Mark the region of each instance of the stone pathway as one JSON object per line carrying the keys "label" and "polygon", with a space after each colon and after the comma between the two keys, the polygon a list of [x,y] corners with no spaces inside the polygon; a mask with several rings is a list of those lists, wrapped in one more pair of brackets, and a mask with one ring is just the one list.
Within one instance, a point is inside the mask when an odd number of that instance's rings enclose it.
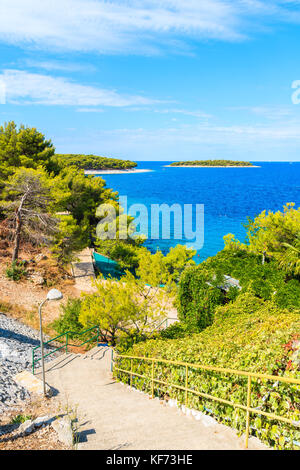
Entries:
{"label": "stone pathway", "polygon": [[87,248],[80,252],[78,256],[78,261],[72,263],[73,274],[75,281],[75,288],[80,292],[89,292],[93,289],[92,286],[92,279],[95,279],[95,274],[93,262],[93,257],[89,248]]}
{"label": "stone pathway", "polygon": [[[244,448],[244,438],[239,438],[231,428],[221,425],[206,417],[197,421],[191,416],[186,416],[179,410],[160,403],[158,399],[152,400],[146,395],[115,381],[110,372],[110,366],[111,352],[109,348],[96,347],[84,355],[69,354],[62,356],[47,365],[46,380],[55,389],[59,399],[77,408],[80,434],[79,449],[135,450],[144,449],[169,450],[216,449],[233,449],[240,450]],[[267,449],[264,445],[254,438],[249,439],[249,449]]]}

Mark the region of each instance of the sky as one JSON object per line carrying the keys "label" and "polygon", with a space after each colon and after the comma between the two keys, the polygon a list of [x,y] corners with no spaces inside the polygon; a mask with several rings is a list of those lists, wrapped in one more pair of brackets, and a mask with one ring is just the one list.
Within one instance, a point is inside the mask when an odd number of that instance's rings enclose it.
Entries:
{"label": "sky", "polygon": [[74,153],[93,154],[139,161],[160,160],[164,161],[221,158],[256,161],[300,161],[300,0],[109,0],[47,0],[0,0],[0,124],[11,120],[38,128],[54,143],[57,153]]}

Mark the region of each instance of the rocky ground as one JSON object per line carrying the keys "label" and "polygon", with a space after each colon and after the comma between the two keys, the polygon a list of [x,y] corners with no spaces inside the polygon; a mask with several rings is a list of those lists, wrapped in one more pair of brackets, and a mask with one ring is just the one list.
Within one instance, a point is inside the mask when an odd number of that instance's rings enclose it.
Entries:
{"label": "rocky ground", "polygon": [[1,251],[1,237],[0,240],[0,312],[9,312],[11,316],[20,320],[34,327],[38,327],[37,307],[45,298],[49,290],[54,287],[58,289],[63,293],[64,297],[61,301],[53,302],[49,303],[43,312],[43,317],[45,325],[52,323],[61,313],[61,304],[67,302],[68,297],[75,297],[80,295],[74,285],[74,280],[68,271],[62,270],[52,258],[46,249],[22,249],[20,253],[20,261],[24,262],[26,273],[19,281],[14,281],[8,278],[6,274],[7,268],[11,262],[11,247]]}
{"label": "rocky ground", "polygon": [[[73,419],[72,411],[68,410],[59,403],[55,397],[44,399],[41,397],[35,398],[25,402],[15,407],[14,410],[10,409],[4,414],[0,415],[0,451],[13,450],[62,450],[74,448],[74,445],[66,441],[67,434],[61,435],[54,429],[59,427],[55,424],[55,421],[60,422],[61,416],[67,416],[71,419]],[[28,424],[39,422],[39,425],[30,426]]]}
{"label": "rocky ground", "polygon": [[[26,369],[30,370],[31,366],[32,348],[39,345],[39,336],[37,331],[30,327],[18,321],[0,313],[0,415],[9,407],[14,407],[18,403],[29,398],[29,393],[22,387],[15,382],[13,378],[16,374]],[[51,355],[48,360],[54,359],[55,355]],[[40,357],[36,353],[36,358]]]}

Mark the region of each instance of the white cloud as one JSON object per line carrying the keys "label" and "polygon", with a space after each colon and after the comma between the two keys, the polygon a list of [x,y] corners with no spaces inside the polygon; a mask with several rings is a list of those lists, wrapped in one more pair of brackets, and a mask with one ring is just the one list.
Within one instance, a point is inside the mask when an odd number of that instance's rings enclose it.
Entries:
{"label": "white cloud", "polygon": [[39,69],[49,71],[75,72],[81,71],[90,72],[94,72],[97,68],[91,64],[76,63],[65,60],[57,61],[59,60],[52,60],[38,61],[30,59],[23,60],[25,61],[20,62],[28,68]]}
{"label": "white cloud", "polygon": [[212,115],[206,113],[200,110],[196,110],[192,111],[185,109],[172,108],[168,109],[155,109],[154,112],[162,114],[180,114],[197,118],[206,120],[212,117]]}
{"label": "white cloud", "polygon": [[174,125],[167,128],[150,129],[138,128],[123,128],[107,130],[90,130],[86,133],[79,133],[75,136],[65,133],[61,136],[56,136],[55,141],[59,152],[73,153],[81,151],[87,153],[103,154],[125,158],[149,160],[174,160],[208,158],[228,158],[240,160],[253,160],[260,161],[264,160],[299,161],[300,125],[300,121],[292,123],[288,122],[274,123],[264,126],[236,125],[220,126],[213,124],[208,125],[204,123],[195,125]]}
{"label": "white cloud", "polygon": [[79,108],[78,107],[77,112],[88,113],[102,113],[104,110],[100,108]]}
{"label": "white cloud", "polygon": [[103,106],[122,107],[136,105],[147,105],[159,102],[156,100],[152,100],[141,96],[127,95],[122,95],[113,90],[104,89],[91,86],[81,85],[63,78],[57,77],[52,77],[48,75],[30,73],[26,71],[16,70],[5,70],[0,77],[0,81],[4,82],[6,86],[6,103],[21,104],[62,105],[90,107],[91,106]]}
{"label": "white cloud", "polygon": [[122,136],[129,140],[136,141],[147,142],[147,145],[153,141],[174,143],[179,142],[186,142],[198,144],[223,143],[233,143],[246,144],[248,142],[257,143],[276,142],[300,141],[300,121],[292,123],[279,123],[276,125],[255,126],[247,125],[233,125],[223,126],[202,124],[193,126],[184,125],[165,129],[148,130],[143,128],[137,129],[121,129],[101,131],[102,136],[120,137]]}
{"label": "white cloud", "polygon": [[298,2],[288,2],[284,0],[270,0],[266,2],[259,0],[112,0],[50,0],[46,3],[39,0],[1,0],[0,25],[0,40],[21,46],[82,51],[96,51],[100,53],[116,53],[123,52],[152,54],[159,51],[162,45],[176,49],[181,47],[179,42],[191,38],[198,39],[239,40],[270,20],[299,22]]}
{"label": "white cloud", "polygon": [[[176,156],[180,159],[188,159],[187,154],[191,151],[194,159],[200,156],[204,157],[210,149],[217,149],[216,153],[211,156],[221,158],[219,154],[227,156],[232,152],[241,156],[248,152],[255,154],[254,159],[258,160],[265,155],[270,148],[276,152],[281,149],[283,160],[288,154],[288,149],[295,148],[298,153],[300,138],[300,121],[292,126],[287,123],[274,126],[261,126],[239,125],[223,126],[213,125],[199,125],[189,126],[185,125],[172,127],[150,130],[142,128],[132,129],[126,128],[93,132],[93,136],[89,135],[84,145],[89,146],[89,141],[103,148],[103,152],[117,153],[124,152],[125,148],[128,155],[142,155],[150,159],[158,154],[158,159],[166,160],[165,155],[173,155],[172,159],[176,160]],[[95,148],[88,151],[96,151]]]}
{"label": "white cloud", "polygon": [[230,107],[226,109],[233,111],[244,111],[269,120],[275,120],[273,121],[281,120],[285,118],[291,118],[295,114],[293,109],[292,111],[292,106],[288,107],[276,106],[239,106],[235,107]]}

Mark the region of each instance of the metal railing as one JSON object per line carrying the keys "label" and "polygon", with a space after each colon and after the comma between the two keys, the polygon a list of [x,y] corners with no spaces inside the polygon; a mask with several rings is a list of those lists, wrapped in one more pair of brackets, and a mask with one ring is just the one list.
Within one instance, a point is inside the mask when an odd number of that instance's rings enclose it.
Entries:
{"label": "metal railing", "polygon": [[[155,320],[154,322],[147,324],[150,326],[155,325],[155,326],[151,332],[152,333],[157,330],[159,331],[163,329],[166,328],[168,328],[172,323],[169,322],[172,321],[177,322],[179,321],[177,317],[168,317],[163,320],[157,325]],[[164,327],[161,326],[163,326],[164,324]],[[161,328],[159,327],[163,327]],[[158,329],[160,328],[160,330]]]}
{"label": "metal railing", "polygon": [[[54,338],[52,338],[46,342],[44,342],[44,346],[48,346],[53,342],[65,336],[65,341],[63,345],[51,351],[43,356],[45,358],[51,355],[60,350],[65,349],[66,354],[68,351],[68,346],[75,347],[81,347],[86,344],[96,340],[98,344],[100,333],[100,329],[98,325],[90,328],[80,333],[69,331],[63,333],[59,335]],[[70,335],[81,336],[93,330],[97,330],[96,335],[80,344],[73,344],[69,342]],[[38,346],[32,349],[32,372],[34,376],[35,370],[35,364],[39,362],[42,358],[35,358],[35,351],[41,348]]]}
{"label": "metal railing", "polygon": [[[119,359],[126,359],[130,360],[130,370],[114,366],[114,371],[118,371],[124,373],[129,374],[130,378],[130,386],[132,386],[133,376],[145,379],[151,382],[151,394],[153,399],[155,384],[161,384],[168,387],[173,387],[185,392],[185,406],[187,406],[189,393],[225,404],[246,411],[245,443],[245,447],[248,448],[251,414],[262,415],[274,420],[277,420],[296,427],[300,429],[300,421],[295,421],[291,419],[251,407],[251,387],[253,379],[257,379],[268,380],[276,382],[281,382],[289,384],[300,385],[300,379],[263,374],[253,372],[249,372],[226,368],[168,360],[157,358],[144,357],[124,355],[115,355],[114,362],[117,363]],[[246,404],[241,404],[192,389],[188,387],[189,374],[188,373],[191,368],[234,375],[247,377],[247,399]],[[161,363],[185,367],[185,386],[171,383],[155,378],[155,364]],[[133,371],[133,360],[146,361],[151,362],[151,376],[143,375]]]}

